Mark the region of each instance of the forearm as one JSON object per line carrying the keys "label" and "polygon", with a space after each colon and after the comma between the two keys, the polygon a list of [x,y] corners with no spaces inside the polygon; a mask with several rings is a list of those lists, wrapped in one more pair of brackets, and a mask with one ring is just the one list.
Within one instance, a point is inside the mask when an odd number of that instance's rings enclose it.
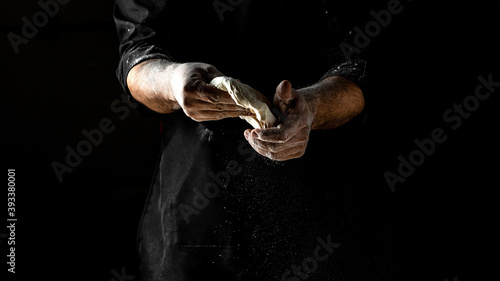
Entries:
{"label": "forearm", "polygon": [[138,64],[130,70],[127,76],[127,85],[130,92],[135,99],[154,111],[166,114],[180,109],[180,107],[172,93],[170,80],[172,79],[173,70],[177,64],[159,59],[151,59]]}
{"label": "forearm", "polygon": [[362,112],[365,103],[362,91],[355,83],[341,76],[331,76],[309,87],[303,88],[298,90],[304,97],[314,117],[311,129],[315,130],[320,129],[332,129],[340,126],[349,121]]}

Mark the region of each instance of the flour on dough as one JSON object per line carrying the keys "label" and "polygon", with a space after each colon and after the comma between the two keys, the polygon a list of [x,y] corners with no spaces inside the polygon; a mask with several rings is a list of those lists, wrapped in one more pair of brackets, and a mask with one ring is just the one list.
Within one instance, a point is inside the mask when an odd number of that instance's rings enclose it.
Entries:
{"label": "flour on dough", "polygon": [[210,83],[219,89],[229,93],[232,98],[238,105],[251,110],[252,112],[256,114],[256,117],[246,116],[239,116],[250,124],[255,128],[266,128],[276,126],[277,121],[271,112],[266,102],[267,100],[262,94],[251,87],[236,80],[230,77],[221,76],[213,79]]}

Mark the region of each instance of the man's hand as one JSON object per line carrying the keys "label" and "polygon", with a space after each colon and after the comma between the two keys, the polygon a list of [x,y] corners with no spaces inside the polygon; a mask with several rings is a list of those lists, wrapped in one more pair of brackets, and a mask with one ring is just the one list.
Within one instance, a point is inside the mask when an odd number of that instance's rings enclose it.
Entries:
{"label": "man's hand", "polygon": [[182,108],[186,115],[196,121],[205,121],[218,120],[229,117],[248,116],[253,116],[254,114],[237,105],[228,93],[218,89],[214,86],[209,84],[212,79],[219,76],[224,76],[214,66],[203,63],[172,63],[161,60],[150,60],[139,64],[132,68],[127,78],[127,83],[130,91],[137,100],[155,111],[162,113],[169,113]]}
{"label": "man's hand", "polygon": [[265,129],[259,129],[247,130],[243,133],[251,145],[258,153],[271,159],[281,161],[301,157],[305,152],[311,128],[314,118],[314,113],[303,96],[299,92],[292,88],[291,83],[285,80],[280,83],[276,90],[274,101],[275,107],[279,108],[285,117],[278,126]]}
{"label": "man's hand", "polygon": [[305,153],[311,130],[320,129],[333,129],[347,122],[362,112],[364,105],[364,97],[358,86],[348,79],[338,76],[331,76],[312,86],[297,90],[293,89],[288,81],[282,81],[276,90],[274,101],[275,107],[279,108],[284,117],[280,124],[276,127],[261,129],[245,130],[244,135],[254,149],[260,154],[273,160],[283,161],[300,157]]}

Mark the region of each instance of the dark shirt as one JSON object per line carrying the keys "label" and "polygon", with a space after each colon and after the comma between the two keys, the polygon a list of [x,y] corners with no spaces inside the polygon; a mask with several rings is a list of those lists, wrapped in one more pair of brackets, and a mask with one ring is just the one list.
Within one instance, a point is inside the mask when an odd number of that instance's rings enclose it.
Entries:
{"label": "dark shirt", "polygon": [[[243,131],[251,126],[239,118],[208,122],[194,122],[179,110],[162,117],[162,146],[161,155],[140,228],[139,240],[142,280],[201,280],[205,278],[216,280],[330,280],[341,277],[345,280],[371,280],[375,276],[382,276],[381,257],[374,257],[367,246],[370,236],[366,204],[370,193],[362,183],[360,157],[362,115],[334,130],[312,132],[305,155],[301,158],[282,162],[272,161],[256,153],[243,137]],[[339,42],[347,36],[356,10],[355,2],[337,3],[330,1],[174,1],[118,0],[115,9],[115,19],[119,36],[121,57],[117,75],[127,93],[126,76],[133,66],[145,60],[159,58],[180,62],[202,62],[212,64],[226,75],[236,78],[260,91],[271,101],[280,81],[287,78],[295,88],[307,86],[327,76],[340,75],[352,80],[362,87],[365,71],[365,62],[357,58],[347,61],[338,49]]]}

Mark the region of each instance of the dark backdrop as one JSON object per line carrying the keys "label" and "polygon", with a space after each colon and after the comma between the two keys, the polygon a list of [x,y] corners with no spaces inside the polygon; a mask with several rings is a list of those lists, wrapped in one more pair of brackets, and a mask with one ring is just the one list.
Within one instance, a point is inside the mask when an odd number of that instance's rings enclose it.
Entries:
{"label": "dark backdrop", "polygon": [[[143,119],[120,100],[122,90],[114,74],[118,58],[116,37],[112,18],[113,0],[74,0],[60,6],[60,11],[26,43],[19,46],[19,53],[15,52],[7,36],[11,32],[21,35],[22,17],[31,19],[40,8],[35,1],[7,0],[0,3],[0,77],[2,124],[2,170],[16,169],[16,280],[28,280],[27,275],[54,280],[112,280],[114,271],[139,278],[135,245],[136,231],[159,150],[159,121],[153,118]],[[382,200],[376,215],[382,226],[391,229],[395,267],[413,280],[480,280],[492,263],[484,255],[492,246],[489,241],[495,223],[494,216],[498,140],[496,110],[500,87],[471,114],[456,131],[442,118],[445,111],[474,93],[480,75],[500,82],[498,15],[493,6],[477,2],[442,4],[403,1],[405,10],[391,21],[362,53],[368,57],[367,112],[364,147],[369,168],[368,181]],[[405,182],[397,184],[393,193],[384,178],[384,171],[398,172],[398,154],[406,158],[416,147],[412,141],[431,137],[431,130],[442,127],[449,136]],[[107,117],[115,130],[103,134],[102,141],[81,161],[59,181],[51,165],[56,161],[64,165],[68,146],[75,149],[85,137],[81,130],[93,131]],[[359,28],[372,20],[369,11],[385,8],[388,1],[373,1],[360,8]],[[7,238],[3,234],[0,245],[3,261],[7,253]],[[0,235],[8,231],[2,227]]]}

